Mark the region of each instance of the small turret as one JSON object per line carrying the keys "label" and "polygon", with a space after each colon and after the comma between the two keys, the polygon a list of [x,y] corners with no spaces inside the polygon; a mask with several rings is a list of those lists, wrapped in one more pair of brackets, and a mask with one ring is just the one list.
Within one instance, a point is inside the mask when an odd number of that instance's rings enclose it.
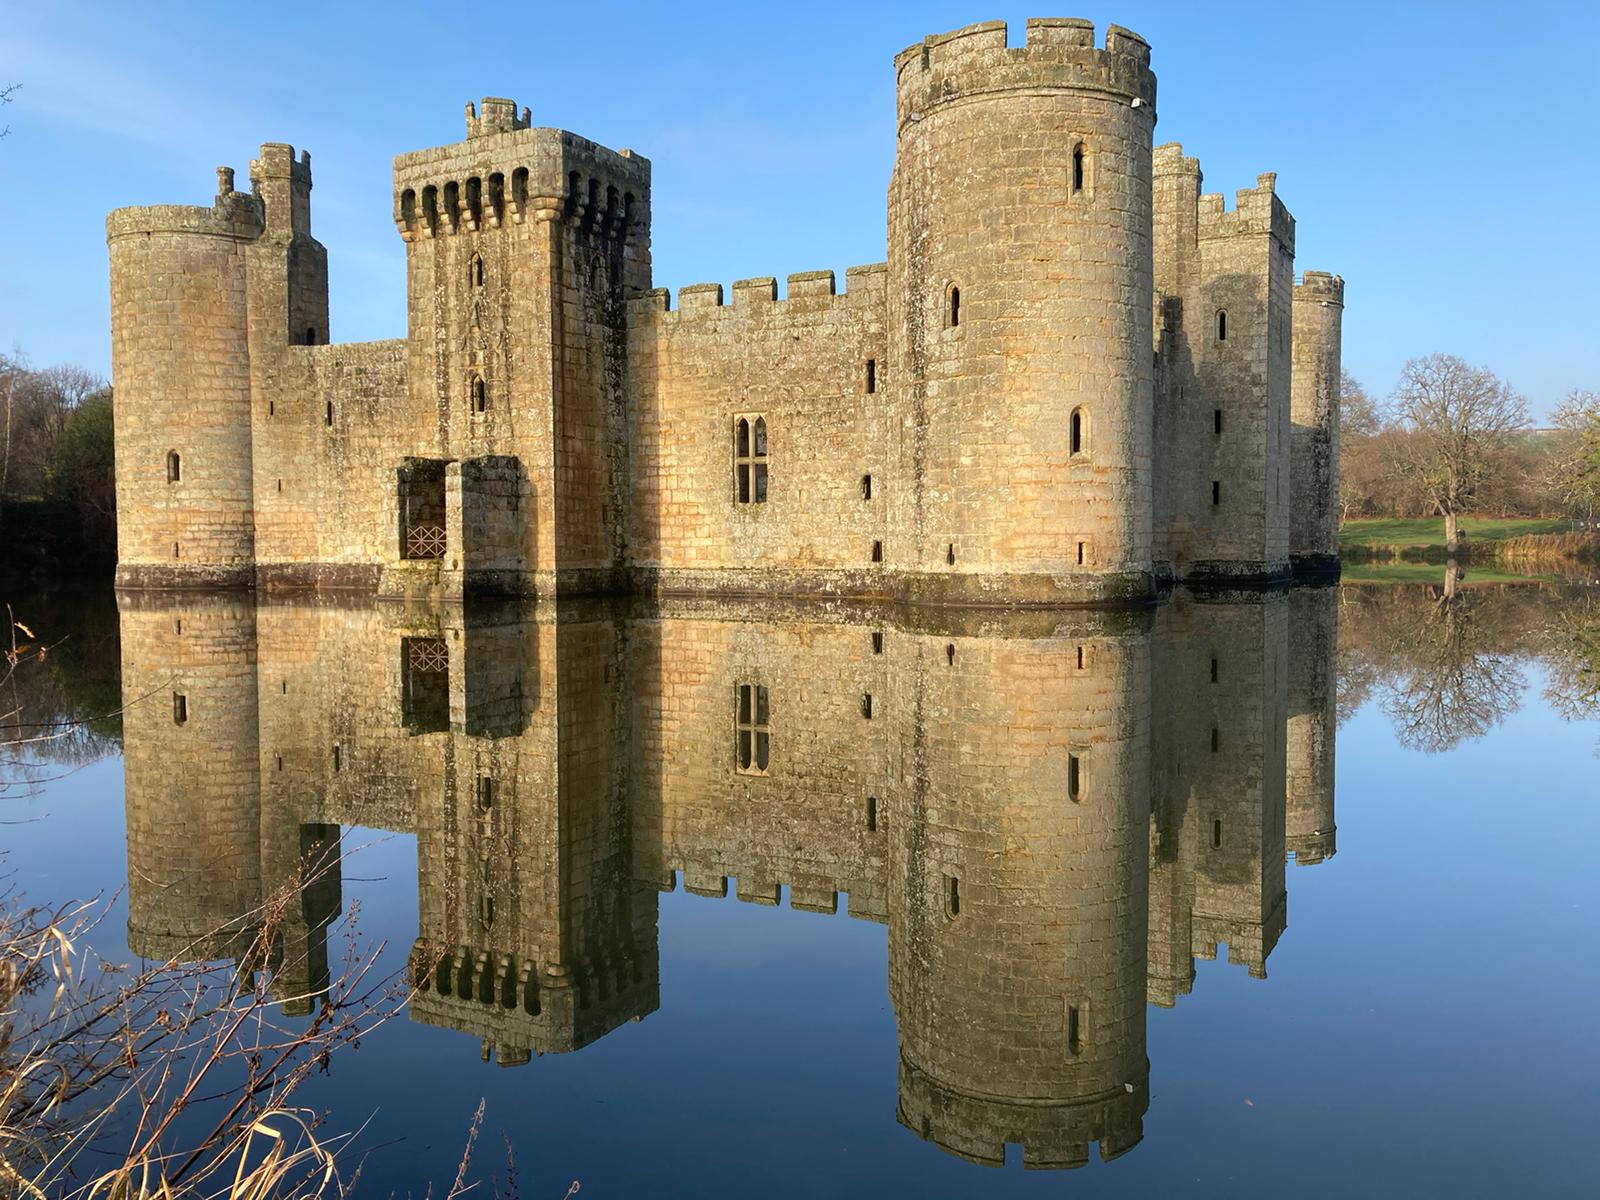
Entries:
{"label": "small turret", "polygon": [[1297,574],[1326,576],[1338,574],[1339,410],[1344,279],[1326,272],[1306,271],[1293,292],[1291,495],[1290,558]]}

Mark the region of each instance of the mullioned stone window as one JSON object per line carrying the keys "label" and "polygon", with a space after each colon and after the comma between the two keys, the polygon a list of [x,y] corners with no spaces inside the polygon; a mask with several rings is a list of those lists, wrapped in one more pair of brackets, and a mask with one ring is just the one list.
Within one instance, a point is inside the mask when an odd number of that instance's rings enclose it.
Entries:
{"label": "mullioned stone window", "polygon": [[736,688],[736,768],[739,774],[766,775],[770,762],[770,718],[767,687],[743,682]]}
{"label": "mullioned stone window", "polygon": [[769,462],[767,422],[762,414],[744,414],[736,417],[734,427],[735,469],[735,497],[738,504],[763,504],[767,502]]}

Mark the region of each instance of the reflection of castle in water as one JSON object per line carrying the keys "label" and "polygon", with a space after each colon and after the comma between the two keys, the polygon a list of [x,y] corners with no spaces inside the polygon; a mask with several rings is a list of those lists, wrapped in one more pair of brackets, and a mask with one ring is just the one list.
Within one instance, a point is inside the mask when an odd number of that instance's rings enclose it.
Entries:
{"label": "reflection of castle in water", "polygon": [[[834,913],[844,892],[850,914],[889,925],[889,984],[900,1037],[900,1122],[955,1155],[994,1164],[1017,1142],[1028,1165],[1059,1168],[1136,1145],[1148,1103],[1145,1003],[1171,1005],[1219,944],[1258,977],[1285,925],[1284,852],[1313,863],[1333,854],[1334,591],[1299,590],[1207,601],[1182,597],[1149,611],[1009,614],[855,608],[737,608],[718,602],[436,610],[260,604],[247,596],[122,597],[131,947],[150,956],[236,955],[247,917],[347,824],[416,831],[419,878],[413,1019],[468,1031],[503,1065],[582,1046],[658,1006],[657,892],[675,888],[751,901]],[[326,980],[325,928],[340,908],[337,877],[308,887],[284,929],[279,987],[302,997]]]}

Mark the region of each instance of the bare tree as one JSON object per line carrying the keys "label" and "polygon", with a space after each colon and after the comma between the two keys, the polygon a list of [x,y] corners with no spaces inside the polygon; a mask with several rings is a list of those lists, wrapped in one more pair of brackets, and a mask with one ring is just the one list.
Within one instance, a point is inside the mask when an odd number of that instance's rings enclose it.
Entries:
{"label": "bare tree", "polygon": [[1592,525],[1600,508],[1600,393],[1583,389],[1573,389],[1552,415],[1556,427],[1555,444],[1544,483],[1546,490],[1572,514],[1581,516],[1586,524]]}
{"label": "bare tree", "polygon": [[1444,518],[1446,550],[1453,554],[1459,547],[1459,516],[1472,508],[1496,454],[1503,452],[1515,434],[1529,426],[1527,402],[1507,383],[1486,369],[1472,367],[1456,356],[1436,354],[1407,361],[1391,401],[1393,417],[1405,435],[1395,441],[1395,465],[1423,492],[1435,512]]}
{"label": "bare tree", "polygon": [[[0,107],[11,103],[14,96],[21,86],[20,84],[0,85]],[[0,127],[0,138],[7,136],[10,131],[9,126]]]}

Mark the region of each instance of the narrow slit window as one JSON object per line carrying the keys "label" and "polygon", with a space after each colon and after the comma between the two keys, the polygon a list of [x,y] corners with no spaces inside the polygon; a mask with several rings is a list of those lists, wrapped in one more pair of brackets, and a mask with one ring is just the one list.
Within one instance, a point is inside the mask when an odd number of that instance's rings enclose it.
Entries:
{"label": "narrow slit window", "polygon": [[769,461],[767,424],[764,416],[752,414],[735,418],[735,488],[736,502],[740,504],[760,504],[767,502]]}
{"label": "narrow slit window", "polygon": [[954,565],[956,560],[954,545],[952,543],[947,546],[947,565]]}
{"label": "narrow slit window", "polygon": [[474,288],[481,288],[484,284],[484,265],[481,256],[475,254],[469,262],[468,277],[469,285]]}
{"label": "narrow slit window", "polygon": [[953,666],[956,658],[956,648],[954,643],[948,643],[946,648],[947,666]]}
{"label": "narrow slit window", "polygon": [[166,456],[166,474],[168,483],[175,483],[180,481],[182,468],[181,457],[177,451],[170,449]]}
{"label": "narrow slit window", "polygon": [[1225,310],[1218,310],[1216,318],[1217,341],[1226,340],[1227,336],[1227,315]]}
{"label": "narrow slit window", "polygon": [[1214,507],[1220,505],[1220,481],[1213,481],[1211,487],[1212,498],[1211,501]]}
{"label": "narrow slit window", "polygon": [[1211,751],[1215,753],[1219,752],[1220,746],[1220,730],[1213,726],[1210,737]]}
{"label": "narrow slit window", "polygon": [[1066,1033],[1068,1053],[1076,1057],[1082,1050],[1082,1014],[1079,1006],[1071,1003],[1067,1007],[1066,1020]]}
{"label": "narrow slit window", "polygon": [[1083,191],[1085,184],[1085,165],[1086,153],[1084,144],[1080,143],[1075,146],[1073,153],[1072,180],[1072,192],[1078,193]]}
{"label": "narrow slit window", "polygon": [[867,359],[865,366],[865,391],[869,394],[875,393],[877,389],[877,365],[875,359]]}
{"label": "narrow slit window", "polygon": [[874,654],[882,654],[884,645],[884,635],[882,631],[874,631],[872,634],[872,645]]}
{"label": "narrow slit window", "polygon": [[1086,542],[1080,541],[1076,543],[1077,561],[1077,565],[1081,566],[1086,564]]}
{"label": "narrow slit window", "polygon": [[947,917],[954,918],[960,915],[960,887],[958,878],[948,874],[945,878],[945,906]]}
{"label": "narrow slit window", "polygon": [[870,501],[872,498],[872,477],[869,473],[862,476],[861,485],[861,493],[863,501]]}
{"label": "narrow slit window", "polygon": [[336,772],[341,771],[342,761],[341,747],[335,744],[332,748],[332,762],[333,770]]}
{"label": "narrow slit window", "polygon": [[491,812],[494,802],[495,782],[491,776],[478,776],[476,783],[476,795],[478,811],[485,814]]}
{"label": "narrow slit window", "polygon": [[186,694],[174,692],[172,698],[173,721],[177,725],[185,725],[188,718]]}
{"label": "narrow slit window", "polygon": [[1076,648],[1076,666],[1079,671],[1084,670],[1086,661],[1085,647],[1079,644]]}
{"label": "narrow slit window", "polygon": [[1067,764],[1067,785],[1068,797],[1074,803],[1081,802],[1083,791],[1083,766],[1081,756],[1074,752],[1069,752]]}
{"label": "narrow slit window", "polygon": [[762,775],[767,774],[770,758],[770,725],[767,688],[761,685],[739,684],[736,689],[736,768],[738,773]]}
{"label": "narrow slit window", "polygon": [[866,828],[868,832],[878,832],[878,802],[876,797],[869,797],[867,801],[866,814]]}
{"label": "narrow slit window", "polygon": [[306,328],[305,335],[305,344],[308,346],[313,346],[317,344],[317,332],[314,326]]}
{"label": "narrow slit window", "polygon": [[883,548],[881,540],[875,540],[873,544],[871,561],[875,563],[881,563],[883,560]]}
{"label": "narrow slit window", "polygon": [[334,422],[334,407],[331,400],[326,403],[325,410],[325,425],[331,427]]}
{"label": "narrow slit window", "polygon": [[871,719],[873,714],[873,696],[869,693],[864,693],[862,697],[861,706],[862,716],[866,719]]}
{"label": "narrow slit window", "polygon": [[947,293],[947,326],[954,329],[960,325],[961,315],[961,298],[959,286],[951,285]]}
{"label": "narrow slit window", "polygon": [[486,385],[481,376],[474,376],[471,387],[473,411],[477,414],[486,413],[487,403]]}
{"label": "narrow slit window", "polygon": [[1212,849],[1220,849],[1223,844],[1223,825],[1221,819],[1214,819],[1212,823],[1211,842]]}
{"label": "narrow slit window", "polygon": [[1088,426],[1087,415],[1082,408],[1075,408],[1069,417],[1069,455],[1075,457],[1085,454],[1088,448]]}
{"label": "narrow slit window", "polygon": [[1216,684],[1219,680],[1219,660],[1213,656],[1210,661],[1210,681]]}
{"label": "narrow slit window", "polygon": [[1213,418],[1214,430],[1214,434],[1220,436],[1223,431],[1223,411],[1219,408],[1214,410]]}

